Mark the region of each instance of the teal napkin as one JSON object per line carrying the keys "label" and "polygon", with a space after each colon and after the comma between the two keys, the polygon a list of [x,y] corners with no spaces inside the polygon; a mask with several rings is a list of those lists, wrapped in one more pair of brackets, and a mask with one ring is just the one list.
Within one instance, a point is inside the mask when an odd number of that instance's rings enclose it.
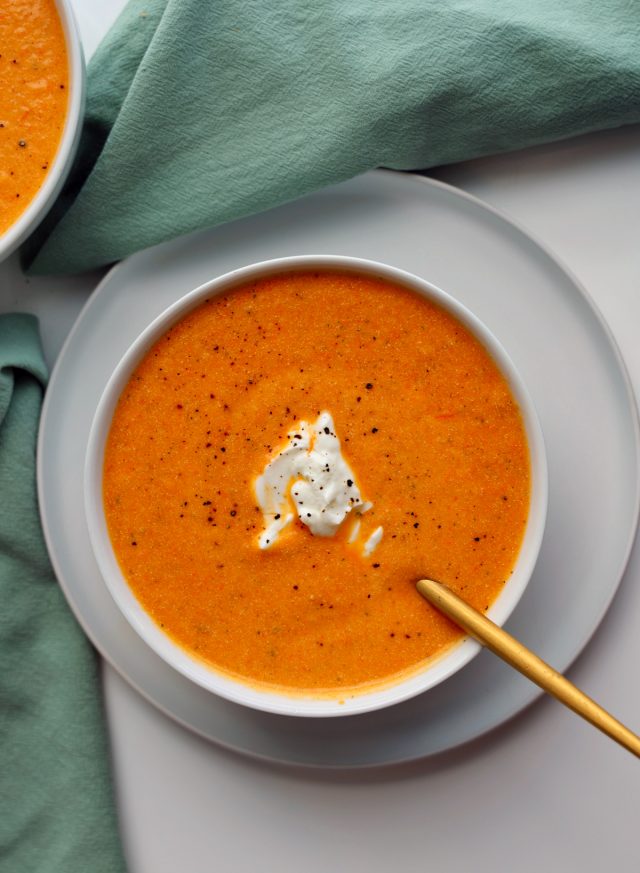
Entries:
{"label": "teal napkin", "polygon": [[40,346],[36,320],[31,315],[0,315],[0,599],[0,794],[3,803],[0,818],[0,868],[7,873],[116,873],[124,869],[111,786],[108,754],[95,655],[68,608],[50,566],[40,526],[36,500],[35,449],[43,386],[48,378]]}
{"label": "teal napkin", "polygon": [[74,174],[56,209],[24,255],[34,273],[78,272],[114,261],[140,249],[184,233],[260,211],[381,165],[397,169],[424,168],[640,120],[640,9],[631,0],[306,0],[131,0],[89,66],[86,132]]}

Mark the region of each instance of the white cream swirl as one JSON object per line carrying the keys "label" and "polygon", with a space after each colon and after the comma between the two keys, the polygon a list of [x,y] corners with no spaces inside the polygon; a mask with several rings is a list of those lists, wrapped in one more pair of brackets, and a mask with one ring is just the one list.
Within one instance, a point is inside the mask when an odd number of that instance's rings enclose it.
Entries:
{"label": "white cream swirl", "polygon": [[[259,538],[260,549],[268,549],[276,542],[280,534],[294,519],[293,507],[301,522],[316,536],[329,537],[334,535],[350,513],[360,516],[372,508],[372,504],[363,500],[354,473],[342,455],[340,441],[336,434],[333,419],[329,412],[323,411],[313,425],[301,420],[287,435],[287,444],[274,455],[255,484],[256,495],[264,520],[264,529]],[[378,528],[365,544],[365,555],[369,555],[382,538],[382,528]]]}

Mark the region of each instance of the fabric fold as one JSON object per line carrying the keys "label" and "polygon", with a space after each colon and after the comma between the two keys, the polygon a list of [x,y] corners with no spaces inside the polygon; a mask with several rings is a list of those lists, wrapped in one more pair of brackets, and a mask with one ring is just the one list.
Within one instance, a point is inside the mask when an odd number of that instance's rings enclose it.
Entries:
{"label": "fabric fold", "polygon": [[28,314],[0,315],[0,599],[0,663],[0,792],[4,801],[0,821],[0,870],[19,871],[116,873],[125,869],[120,846],[111,781],[109,758],[96,655],[71,613],[51,569],[39,521],[35,474],[37,429],[47,372],[39,339],[37,320]]}
{"label": "fabric fold", "polygon": [[422,169],[640,120],[640,16],[626,0],[566,0],[502,0],[403,0],[303,0],[294,4],[281,0],[220,0],[212,5],[197,0],[131,0],[90,65],[86,130],[76,169],[54,213],[24,252],[34,273],[76,272],[106,264],[173,237],[259,212],[379,166],[401,169]]}

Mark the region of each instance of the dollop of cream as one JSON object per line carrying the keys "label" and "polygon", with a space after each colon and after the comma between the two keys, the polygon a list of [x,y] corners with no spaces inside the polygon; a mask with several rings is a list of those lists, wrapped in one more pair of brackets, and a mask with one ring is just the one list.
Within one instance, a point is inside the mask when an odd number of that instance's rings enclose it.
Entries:
{"label": "dollop of cream", "polygon": [[[302,420],[287,434],[287,444],[274,455],[255,484],[256,495],[264,520],[264,529],[258,540],[261,549],[270,548],[277,541],[280,534],[295,518],[294,509],[300,520],[315,536],[332,537],[351,513],[359,517],[372,508],[372,503],[363,500],[354,473],[342,454],[340,440],[336,434],[333,419],[329,412],[323,411],[312,425]],[[382,536],[382,528],[378,528],[365,543],[364,552],[367,557],[378,544]],[[349,541],[357,539],[360,523],[356,520],[357,532]]]}

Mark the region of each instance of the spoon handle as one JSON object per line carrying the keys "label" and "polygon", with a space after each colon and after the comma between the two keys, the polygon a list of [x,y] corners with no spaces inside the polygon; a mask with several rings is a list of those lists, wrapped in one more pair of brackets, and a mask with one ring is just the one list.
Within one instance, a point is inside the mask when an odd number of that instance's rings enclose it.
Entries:
{"label": "spoon handle", "polygon": [[422,596],[451,619],[480,643],[561,702],[636,756],[640,758],[640,738],[612,716],[558,672],[509,634],[467,603],[445,585],[430,579],[422,579],[417,584],[417,589]]}

